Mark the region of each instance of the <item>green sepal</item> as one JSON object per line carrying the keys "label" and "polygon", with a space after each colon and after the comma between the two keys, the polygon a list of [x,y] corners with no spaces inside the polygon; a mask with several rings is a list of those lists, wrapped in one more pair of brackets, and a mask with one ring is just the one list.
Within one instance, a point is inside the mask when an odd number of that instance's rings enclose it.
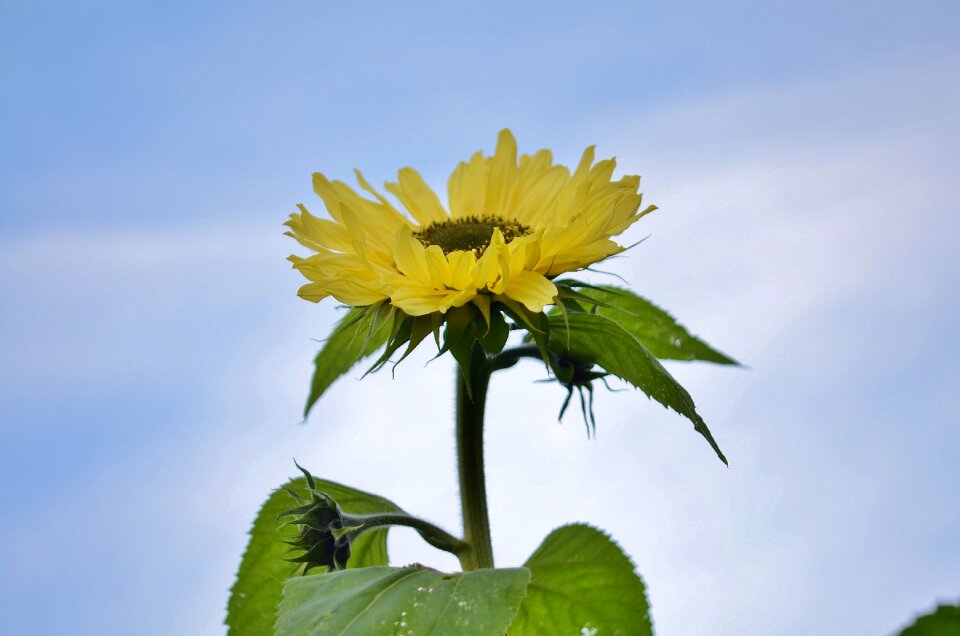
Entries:
{"label": "green sepal", "polygon": [[339,528],[332,528],[331,533],[335,539],[339,539],[352,533],[356,533],[363,529],[364,525],[360,524],[358,525],[346,526]]}
{"label": "green sepal", "polygon": [[310,511],[316,504],[315,502],[311,502],[311,503],[300,506],[286,510],[277,515],[277,520],[290,516],[295,516],[302,515]]}
{"label": "green sepal", "polygon": [[483,328],[481,331],[485,333],[490,328],[491,312],[491,307],[493,303],[490,295],[485,293],[478,293],[471,303],[475,307],[482,317],[484,322]]}
{"label": "green sepal", "polygon": [[498,299],[503,303],[505,312],[515,323],[528,331],[528,336],[536,345],[545,364],[549,369],[550,364],[549,353],[551,325],[546,314],[533,312],[514,300],[503,296]]}
{"label": "green sepal", "polygon": [[402,346],[410,340],[414,319],[398,309],[394,309],[394,316],[390,334],[383,352],[373,365],[365,372],[364,377],[369,374],[378,371],[388,362],[390,357]]}
{"label": "green sepal", "polygon": [[488,355],[496,355],[502,351],[506,343],[510,333],[510,327],[495,303],[490,314],[490,323],[488,328],[484,334],[480,336],[480,342],[483,349]]}
{"label": "green sepal", "polygon": [[383,302],[363,308],[353,308],[338,322],[330,336],[324,343],[314,360],[314,371],[307,400],[304,409],[305,419],[316,402],[336,379],[350,370],[357,362],[372,354],[386,342],[389,333],[386,322],[382,318]]}
{"label": "green sepal", "polygon": [[555,282],[558,290],[558,297],[566,302],[570,305],[576,306],[578,311],[584,312],[588,311],[587,307],[602,306],[612,307],[612,306],[586,293],[580,292],[574,288],[581,287],[589,289],[602,289],[601,287],[587,284],[571,279],[565,279],[567,280]]}
{"label": "green sepal", "polygon": [[468,393],[471,398],[471,354],[476,337],[477,329],[475,321],[475,313],[471,304],[452,308],[447,312],[446,327],[444,334],[444,349],[450,351],[457,363],[463,376]]}
{"label": "green sepal", "polygon": [[444,315],[437,312],[430,314],[431,326],[438,352],[442,348],[441,335],[441,327],[443,326],[445,319]]}
{"label": "green sepal", "polygon": [[409,356],[413,351],[433,330],[433,318],[429,315],[413,317],[409,338],[406,349],[402,355],[393,365],[393,369]]}
{"label": "green sepal", "polygon": [[[296,467],[304,476],[308,487],[312,494],[316,491],[316,487],[315,480],[313,476],[309,471],[299,464],[294,457],[294,463]],[[292,489],[287,489],[292,491],[293,493]]]}

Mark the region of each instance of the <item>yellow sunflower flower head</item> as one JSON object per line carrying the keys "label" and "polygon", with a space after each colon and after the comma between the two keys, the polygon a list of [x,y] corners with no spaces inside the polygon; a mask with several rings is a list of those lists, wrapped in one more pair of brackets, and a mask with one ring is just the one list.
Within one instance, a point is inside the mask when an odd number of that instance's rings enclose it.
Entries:
{"label": "yellow sunflower flower head", "polygon": [[447,347],[462,361],[457,343],[487,337],[484,347],[491,354],[502,348],[509,330],[499,313],[506,312],[517,325],[535,333],[545,307],[576,296],[576,291],[556,284],[553,279],[563,273],[579,270],[626,249],[611,239],[656,207],[641,209],[640,176],[625,176],[613,181],[615,159],[595,161],[593,147],[587,148],[576,170],[554,164],[549,150],[518,156],[516,141],[507,129],[500,132],[493,156],[479,152],[457,166],[449,178],[447,208],[414,168],[401,168],[396,181],[384,186],[402,205],[396,206],[356,173],[363,195],[348,185],[314,173],[314,189],[323,200],[330,218],[315,217],[302,204],[286,223],[289,235],[315,253],[306,257],[290,256],[293,266],[309,280],[297,293],[314,303],[330,296],[348,306],[365,307],[371,335],[385,316],[394,318],[382,362],[402,344],[409,342],[408,352],[428,334],[446,323]]}
{"label": "yellow sunflower flower head", "polygon": [[581,269],[625,249],[611,239],[656,207],[640,210],[639,176],[627,176],[612,181],[615,159],[594,162],[594,147],[588,147],[575,171],[554,163],[548,149],[518,157],[516,141],[508,129],[500,133],[495,153],[490,158],[479,152],[457,166],[448,181],[448,208],[413,168],[400,169],[397,181],[384,187],[400,201],[404,212],[375,190],[357,173],[360,188],[373,198],[366,198],[346,184],[314,174],[314,189],[324,202],[331,219],[314,217],[304,206],[287,221],[288,234],[316,253],[305,258],[290,256],[294,265],[310,282],[298,290],[301,297],[316,302],[330,295],[348,306],[368,306],[385,300],[411,317],[441,312],[470,303],[487,308],[491,300],[510,299],[537,313],[556,301],[558,291],[551,279],[562,273]]}

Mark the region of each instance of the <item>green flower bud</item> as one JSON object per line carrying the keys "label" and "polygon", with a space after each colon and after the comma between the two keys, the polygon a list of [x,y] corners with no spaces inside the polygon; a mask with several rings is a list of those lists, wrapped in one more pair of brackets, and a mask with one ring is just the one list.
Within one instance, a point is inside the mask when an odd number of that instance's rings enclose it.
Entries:
{"label": "green flower bud", "polygon": [[[558,419],[562,418],[570,403],[574,389],[577,390],[580,400],[582,414],[587,430],[588,437],[595,435],[596,425],[593,409],[593,381],[598,379],[606,383],[605,377],[610,374],[600,371],[594,371],[595,365],[590,362],[581,361],[564,352],[560,354],[551,354],[550,359],[551,367],[557,382],[564,386],[567,390],[567,395],[562,405]],[[590,399],[585,399],[584,392],[585,390]]]}
{"label": "green flower bud", "polygon": [[287,490],[300,505],[283,512],[278,516],[278,520],[287,517],[293,518],[288,522],[301,527],[297,540],[287,542],[295,549],[304,550],[303,554],[286,560],[295,563],[302,563],[304,574],[313,568],[322,566],[332,570],[344,569],[351,554],[350,545],[352,532],[358,528],[345,527],[342,511],[336,502],[327,494],[317,491],[315,481],[308,471],[296,464],[306,477],[309,490],[310,500],[305,500],[292,490]]}

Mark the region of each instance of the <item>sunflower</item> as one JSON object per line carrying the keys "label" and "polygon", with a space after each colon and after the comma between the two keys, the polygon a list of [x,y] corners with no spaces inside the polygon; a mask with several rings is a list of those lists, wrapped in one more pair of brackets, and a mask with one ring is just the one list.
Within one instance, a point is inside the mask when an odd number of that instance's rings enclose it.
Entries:
{"label": "sunflower", "polygon": [[322,198],[330,218],[315,217],[301,204],[286,223],[289,235],[315,253],[306,257],[290,256],[293,266],[310,281],[299,289],[299,296],[316,303],[330,295],[347,306],[364,307],[386,302],[409,317],[441,316],[453,308],[473,303],[487,316],[492,301],[515,307],[517,302],[534,314],[557,302],[558,290],[552,279],[562,273],[579,270],[626,249],[611,239],[656,207],[641,209],[640,177],[629,175],[613,181],[614,158],[595,162],[594,146],[586,149],[575,171],[554,163],[549,149],[517,157],[517,144],[510,130],[501,130],[494,155],[489,157],[479,152],[457,166],[448,180],[448,207],[413,168],[401,168],[396,181],[384,185],[403,207],[394,205],[356,172],[358,185],[369,197],[363,196],[348,185],[314,173],[314,190]]}

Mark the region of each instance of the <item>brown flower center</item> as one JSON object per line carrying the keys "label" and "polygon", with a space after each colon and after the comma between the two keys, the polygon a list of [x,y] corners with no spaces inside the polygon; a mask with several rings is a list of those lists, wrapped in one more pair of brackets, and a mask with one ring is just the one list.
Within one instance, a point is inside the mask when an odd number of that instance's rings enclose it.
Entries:
{"label": "brown flower center", "polygon": [[479,216],[474,215],[432,224],[412,235],[425,246],[438,245],[445,254],[455,251],[472,251],[479,257],[488,247],[495,228],[499,228],[507,244],[515,238],[529,234],[530,229],[516,221],[490,215]]}

